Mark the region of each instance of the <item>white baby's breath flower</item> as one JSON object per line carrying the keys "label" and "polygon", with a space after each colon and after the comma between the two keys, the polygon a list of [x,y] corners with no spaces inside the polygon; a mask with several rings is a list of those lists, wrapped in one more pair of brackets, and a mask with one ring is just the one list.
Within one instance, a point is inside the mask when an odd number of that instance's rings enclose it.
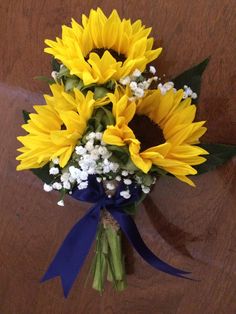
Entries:
{"label": "white baby's breath flower", "polygon": [[134,92],[135,96],[139,98],[143,97],[144,95],[144,90],[142,88],[138,87],[137,87]]}
{"label": "white baby's breath flower", "polygon": [[85,147],[89,152],[93,149],[94,149],[94,141],[90,139],[86,144]]}
{"label": "white baby's breath flower", "polygon": [[193,92],[191,96],[192,99],[197,99],[197,93]]}
{"label": "white baby's breath flower", "polygon": [[94,137],[98,140],[101,140],[103,135],[101,132],[96,132],[96,137]]}
{"label": "white baby's breath flower", "polygon": [[115,180],[117,181],[121,181],[121,177],[120,176],[116,176]]}
{"label": "white baby's breath flower", "polygon": [[123,170],[121,174],[123,175],[121,176],[128,176],[128,174],[129,174],[127,170]]}
{"label": "white baby's breath flower", "polygon": [[52,71],[51,73],[51,77],[56,81],[57,81],[57,77],[58,73],[57,71]]}
{"label": "white baby's breath flower", "polygon": [[87,151],[83,146],[76,146],[75,150],[76,152],[76,154],[81,155],[85,154]]}
{"label": "white baby's breath flower", "polygon": [[131,183],[133,182],[129,179],[124,179],[124,184],[129,185],[133,184]]}
{"label": "white baby's breath flower", "polygon": [[53,190],[52,186],[45,183],[44,183],[43,187],[44,191],[49,192]]}
{"label": "white baby's breath flower", "polygon": [[52,160],[53,164],[58,165],[59,163],[59,158],[55,157],[57,158],[53,158]]}
{"label": "white baby's breath flower", "polygon": [[62,200],[61,199],[58,203],[57,201],[57,205],[62,206],[64,206],[64,201]]}
{"label": "white baby's breath flower", "polygon": [[119,165],[120,164],[116,163],[111,162],[110,165],[110,170],[113,172],[117,172],[117,171],[119,167]]}
{"label": "white baby's breath flower", "polygon": [[132,74],[133,77],[140,77],[141,75],[141,71],[137,69],[136,68]]}
{"label": "white baby's breath flower", "polygon": [[130,86],[131,90],[135,91],[137,88],[137,83],[133,81],[130,83]]}
{"label": "white baby's breath flower", "polygon": [[150,192],[150,188],[146,186],[142,186],[142,189],[143,193],[148,194]]}
{"label": "white baby's breath flower", "polygon": [[127,76],[125,77],[120,79],[120,83],[123,85],[128,85],[129,84],[131,80],[129,76]]}
{"label": "white baby's breath flower", "polygon": [[63,184],[63,188],[66,188],[64,189],[70,190],[71,186],[70,182],[68,181],[64,181]]}
{"label": "white baby's breath flower", "polygon": [[62,174],[60,178],[61,181],[63,182],[68,181],[70,177],[70,173],[66,172]]}
{"label": "white baby's breath flower", "polygon": [[78,177],[82,180],[87,180],[88,176],[88,173],[85,171],[83,171],[79,170],[79,172]]}
{"label": "white baby's breath flower", "polygon": [[128,199],[131,197],[130,193],[127,189],[126,191],[121,191],[120,194],[123,198]]}
{"label": "white baby's breath flower", "polygon": [[92,140],[96,138],[96,133],[94,132],[90,132],[86,137],[87,140]]}
{"label": "white baby's breath flower", "polygon": [[81,190],[82,189],[86,189],[88,186],[88,181],[83,181],[85,182],[81,182],[78,186],[78,189]]}
{"label": "white baby's breath flower", "polygon": [[106,188],[109,190],[114,190],[115,189],[115,185],[113,183],[109,182],[106,184]]}
{"label": "white baby's breath flower", "polygon": [[54,182],[52,185],[53,189],[57,190],[61,190],[62,188],[62,184],[58,182]]}
{"label": "white baby's breath flower", "polygon": [[150,66],[149,68],[149,72],[153,74],[153,76],[156,72],[156,68],[154,66]]}
{"label": "white baby's breath flower", "polygon": [[59,173],[59,169],[56,167],[52,167],[51,169],[50,167],[49,173],[52,175],[57,175]]}
{"label": "white baby's breath flower", "polygon": [[70,166],[69,169],[70,175],[74,178],[76,179],[78,177],[79,173],[80,170],[74,166]]}

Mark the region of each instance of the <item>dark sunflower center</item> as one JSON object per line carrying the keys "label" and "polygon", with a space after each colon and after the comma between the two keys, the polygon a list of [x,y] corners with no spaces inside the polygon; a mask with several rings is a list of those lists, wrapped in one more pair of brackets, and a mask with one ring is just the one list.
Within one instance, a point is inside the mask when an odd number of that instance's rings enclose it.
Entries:
{"label": "dark sunflower center", "polygon": [[98,48],[94,48],[93,50],[89,52],[89,53],[86,57],[85,59],[88,60],[89,58],[89,54],[93,52],[97,54],[100,58],[102,57],[105,51],[107,51],[115,58],[117,62],[123,62],[127,59],[126,58],[124,54],[120,54],[117,52],[111,49]]}
{"label": "dark sunflower center", "polygon": [[129,124],[129,126],[135,134],[136,138],[140,141],[141,145],[141,151],[143,151],[151,147],[159,145],[164,143],[165,139],[162,131],[160,127],[152,121],[146,116],[142,115],[135,115],[134,117]]}

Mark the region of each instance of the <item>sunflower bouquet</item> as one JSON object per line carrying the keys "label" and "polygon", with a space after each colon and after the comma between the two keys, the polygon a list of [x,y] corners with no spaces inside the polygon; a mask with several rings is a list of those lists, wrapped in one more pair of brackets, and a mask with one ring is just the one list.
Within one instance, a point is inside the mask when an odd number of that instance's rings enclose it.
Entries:
{"label": "sunflower bouquet", "polygon": [[224,162],[235,154],[235,147],[221,144],[200,144],[200,138],[206,132],[205,121],[194,122],[200,88],[201,76],[208,62],[208,59],[173,79],[165,80],[158,76],[156,68],[149,64],[161,54],[162,48],[153,49],[154,38],[149,37],[152,28],[146,28],[139,19],[133,23],[128,19],[121,19],[115,9],[107,18],[100,8],[90,11],[89,18],[82,14],[82,25],[72,19],[71,26],[62,26],[62,36],[55,41],[46,40],[45,52],[53,56],[51,79],[47,79],[50,85],[51,95],[44,95],[46,104],[34,106],[35,113],[23,112],[25,121],[22,127],[28,134],[17,138],[23,145],[19,150],[17,170],[31,169],[44,183],[45,192],[58,191],[60,195],[58,205],[63,206],[67,194],[80,201],[94,204],[81,220],[76,223],[63,242],[42,280],[47,280],[56,276],[61,276],[65,296],[67,296],[81,268],[95,238],[96,239],[95,254],[91,268],[94,289],[103,292],[106,279],[111,282],[116,290],[122,291],[126,286],[125,258],[121,243],[121,235],[124,234],[141,257],[152,266],[164,272],[180,277],[186,277],[188,272],[172,267],[157,257],[144,243],[133,219],[138,207],[157,180],[163,176],[170,175],[192,186],[194,182],[188,177],[212,169]]}

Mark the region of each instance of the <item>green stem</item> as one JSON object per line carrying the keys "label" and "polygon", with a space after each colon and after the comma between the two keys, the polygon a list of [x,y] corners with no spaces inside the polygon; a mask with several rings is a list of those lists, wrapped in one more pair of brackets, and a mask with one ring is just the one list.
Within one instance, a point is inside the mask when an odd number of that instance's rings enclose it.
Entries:
{"label": "green stem", "polygon": [[96,251],[93,263],[93,288],[102,293],[104,290],[105,277],[107,277],[107,280],[113,283],[114,288],[118,291],[124,290],[126,286],[125,273],[124,261],[122,252],[121,241],[121,232],[112,226],[108,225],[105,226],[101,225],[98,231],[96,239]]}

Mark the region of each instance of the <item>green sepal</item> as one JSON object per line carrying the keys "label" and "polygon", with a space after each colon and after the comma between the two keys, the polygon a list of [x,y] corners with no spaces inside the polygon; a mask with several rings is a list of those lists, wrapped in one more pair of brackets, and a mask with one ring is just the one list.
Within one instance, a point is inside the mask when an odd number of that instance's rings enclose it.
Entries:
{"label": "green sepal", "polygon": [[180,89],[184,87],[184,85],[186,85],[190,87],[193,91],[193,92],[197,93],[198,97],[198,98],[193,100],[196,105],[198,102],[200,92],[200,88],[202,76],[205,69],[209,62],[210,58],[208,57],[203,61],[195,66],[184,72],[173,79],[170,81],[173,81],[176,89]]}
{"label": "green sepal", "polygon": [[35,80],[39,80],[47,83],[50,85],[54,83],[55,83],[54,79],[44,76],[38,76],[34,77]]}
{"label": "green sepal", "polygon": [[202,174],[210,171],[213,170],[219,166],[223,165],[225,163],[233,157],[236,156],[236,146],[234,145],[220,144],[204,144],[202,143],[197,145],[209,152],[209,155],[204,155],[204,159],[205,157],[207,161],[202,164],[193,167],[199,172],[196,174]]}

